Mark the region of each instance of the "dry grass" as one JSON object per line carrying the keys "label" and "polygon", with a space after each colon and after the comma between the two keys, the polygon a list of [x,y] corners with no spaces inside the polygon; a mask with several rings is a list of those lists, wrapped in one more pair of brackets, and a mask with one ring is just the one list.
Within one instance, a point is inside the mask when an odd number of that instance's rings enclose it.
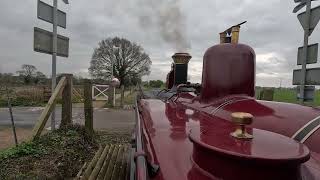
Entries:
{"label": "dry grass", "polygon": [[[3,149],[7,148],[12,147],[15,145],[14,139],[13,132],[11,127],[0,127],[0,150]],[[31,135],[32,129],[22,128],[16,128],[16,131],[18,142],[20,142],[20,143],[24,141]]]}

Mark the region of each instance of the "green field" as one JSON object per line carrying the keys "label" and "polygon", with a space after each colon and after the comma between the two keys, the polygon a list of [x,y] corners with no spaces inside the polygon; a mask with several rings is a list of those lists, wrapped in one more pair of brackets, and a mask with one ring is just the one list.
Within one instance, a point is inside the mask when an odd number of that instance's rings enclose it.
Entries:
{"label": "green field", "polygon": [[[274,90],[274,101],[283,102],[294,103],[298,103],[296,96],[296,90],[294,89],[280,88],[282,89],[277,88],[275,89]],[[315,95],[315,99],[314,102],[308,103],[308,105],[320,106],[320,90],[317,90]],[[257,90],[257,94],[258,94],[260,90],[258,88]]]}

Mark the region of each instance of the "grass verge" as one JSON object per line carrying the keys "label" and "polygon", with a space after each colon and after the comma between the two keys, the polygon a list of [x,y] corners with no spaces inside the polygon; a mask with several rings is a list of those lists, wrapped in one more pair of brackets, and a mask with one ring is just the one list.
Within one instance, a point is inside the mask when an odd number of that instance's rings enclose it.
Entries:
{"label": "grass verge", "polygon": [[98,147],[98,143],[90,138],[85,131],[83,127],[79,126],[71,126],[65,129],[60,129],[41,136],[37,141],[22,143],[19,146],[0,151],[0,179],[62,179],[74,177],[83,164],[85,162],[90,160],[93,156]]}
{"label": "grass verge", "polygon": [[[274,97],[274,101],[282,102],[293,103],[299,103],[299,101],[297,99],[297,94],[296,90],[290,89],[275,89]],[[320,106],[320,91],[318,90],[316,90],[315,93],[315,97],[313,102],[307,103],[306,104],[314,106]]]}

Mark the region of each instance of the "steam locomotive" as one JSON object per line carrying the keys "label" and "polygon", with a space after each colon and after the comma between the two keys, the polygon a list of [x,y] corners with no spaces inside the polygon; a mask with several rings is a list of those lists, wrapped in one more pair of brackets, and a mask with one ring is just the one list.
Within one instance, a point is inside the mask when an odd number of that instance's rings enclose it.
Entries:
{"label": "steam locomotive", "polygon": [[205,52],[203,60],[202,84],[194,84],[187,82],[188,63],[191,57],[188,53],[177,53],[172,56],[174,62],[171,70],[167,77],[167,89],[141,92],[137,100],[135,109],[136,115],[136,125],[132,142],[132,147],[131,179],[142,180],[152,179],[157,180],[236,180],[313,180],[320,179],[320,108],[302,106],[304,105],[255,100],[255,51],[247,45],[238,43],[240,24],[228,29],[220,34],[221,44],[211,47]]}

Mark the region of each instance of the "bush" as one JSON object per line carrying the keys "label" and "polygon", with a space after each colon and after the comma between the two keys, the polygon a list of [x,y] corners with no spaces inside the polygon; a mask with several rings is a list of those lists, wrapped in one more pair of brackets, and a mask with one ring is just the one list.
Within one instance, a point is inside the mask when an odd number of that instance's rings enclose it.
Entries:
{"label": "bush", "polygon": [[27,97],[20,96],[18,97],[17,97],[11,101],[12,106],[38,106],[42,105],[42,103],[38,101],[34,101],[31,99]]}
{"label": "bush", "polygon": [[160,80],[152,80],[149,82],[149,86],[153,88],[160,88],[164,83]]}
{"label": "bush", "polygon": [[16,147],[10,148],[6,150],[2,151],[0,151],[0,159],[16,158],[18,157],[30,155],[37,156],[44,153],[45,151],[43,147],[35,144],[36,143],[30,142],[28,143],[23,143],[19,145]]}
{"label": "bush", "polygon": [[0,98],[0,107],[7,107],[7,101],[3,99]]}

